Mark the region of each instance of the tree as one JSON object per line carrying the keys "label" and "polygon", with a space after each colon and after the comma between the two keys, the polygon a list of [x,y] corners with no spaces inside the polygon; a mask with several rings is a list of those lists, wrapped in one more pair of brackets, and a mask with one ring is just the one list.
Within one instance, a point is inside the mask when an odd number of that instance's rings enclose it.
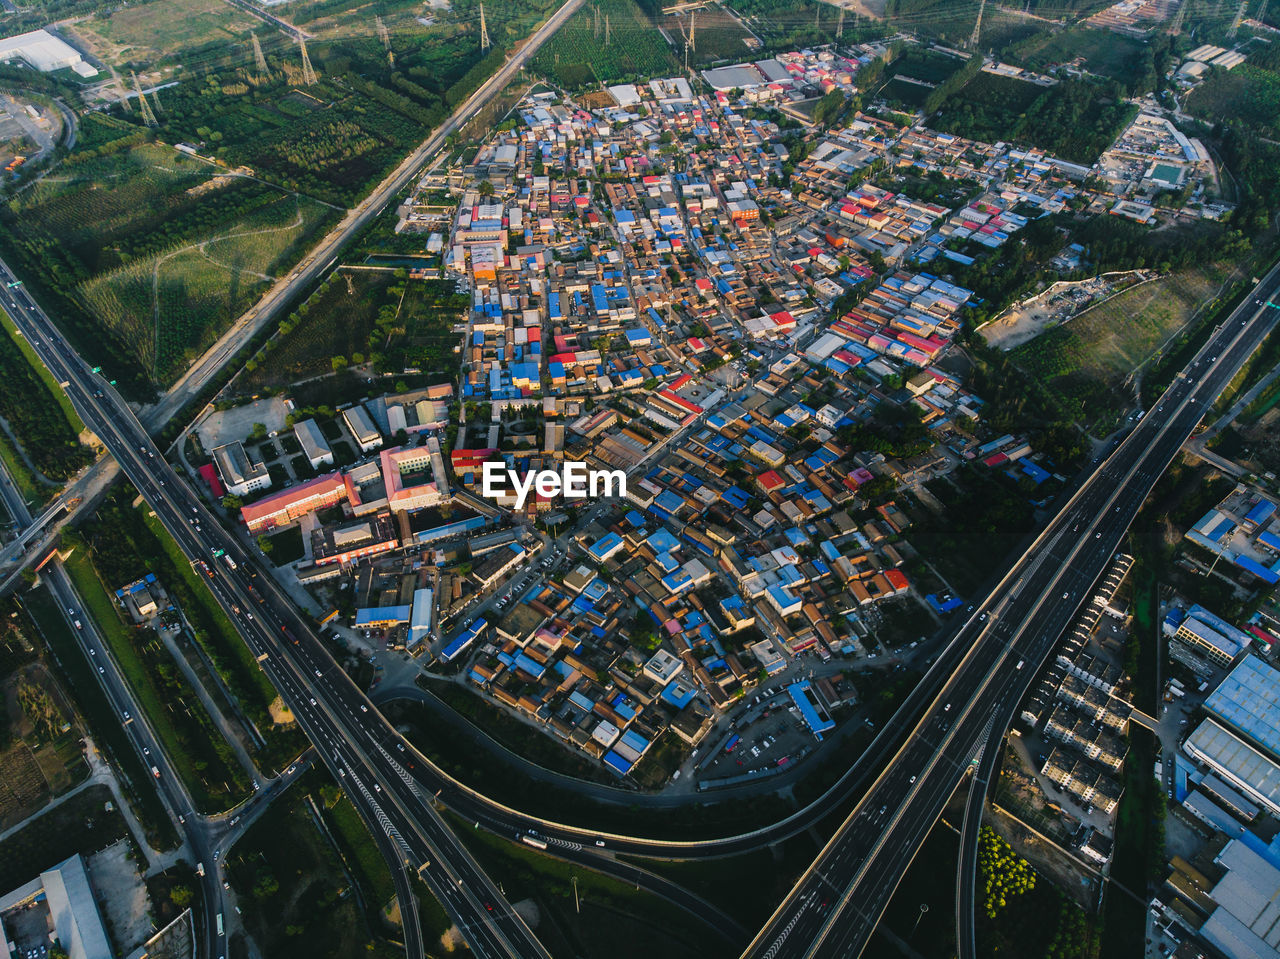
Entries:
{"label": "tree", "polygon": [[267,438],[268,431],[264,423],[253,423],[250,435],[251,441],[260,441]]}
{"label": "tree", "polygon": [[238,509],[243,506],[243,501],[241,497],[233,494],[227,494],[222,497],[221,501],[221,505],[228,510]]}
{"label": "tree", "polygon": [[258,536],[256,541],[259,548],[263,553],[265,555],[270,555],[273,548],[273,543],[267,535],[263,534]]}
{"label": "tree", "polygon": [[169,896],[170,900],[174,906],[180,909],[185,908],[191,904],[193,896],[192,891],[187,887],[183,885],[176,885],[171,890]]}
{"label": "tree", "polygon": [[478,193],[483,197],[492,197],[495,191],[493,184],[487,179],[483,179],[478,186]]}

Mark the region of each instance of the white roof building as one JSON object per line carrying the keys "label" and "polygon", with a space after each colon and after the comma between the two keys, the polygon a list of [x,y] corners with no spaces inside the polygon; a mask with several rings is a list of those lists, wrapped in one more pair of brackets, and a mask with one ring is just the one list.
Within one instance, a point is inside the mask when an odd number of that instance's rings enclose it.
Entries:
{"label": "white roof building", "polygon": [[70,67],[79,75],[89,77],[97,75],[97,69],[84,61],[80,52],[46,30],[42,29],[27,33],[0,39],[0,61],[22,60],[33,68],[42,72],[50,72]]}
{"label": "white roof building", "polygon": [[[39,877],[0,898],[0,913],[6,913],[27,903],[34,903],[42,893],[58,940],[72,959],[112,959],[112,953],[82,858],[78,854],[41,873]],[[9,949],[10,934],[0,926],[0,959],[8,959],[12,954]]]}

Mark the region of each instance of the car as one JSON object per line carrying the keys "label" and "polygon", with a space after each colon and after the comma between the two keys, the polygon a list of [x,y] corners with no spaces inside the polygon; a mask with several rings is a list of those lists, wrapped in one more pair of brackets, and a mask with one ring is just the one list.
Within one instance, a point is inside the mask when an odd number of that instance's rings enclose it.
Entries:
{"label": "car", "polygon": [[313,697],[309,699],[310,705],[315,706],[317,705],[316,701]]}
{"label": "car", "polygon": [[91,656],[96,656],[96,651],[94,648],[90,648],[89,652]]}
{"label": "car", "polygon": [[122,715],[125,720],[130,720],[130,715],[128,710],[123,710]]}
{"label": "car", "polygon": [[405,752],[405,748],[403,743],[397,741],[396,747],[400,752]]}
{"label": "car", "polygon": [[228,881],[224,879],[222,884],[225,891],[226,890],[230,890],[230,886]]}
{"label": "car", "polygon": [[379,784],[375,783],[374,782],[374,787],[376,792],[381,792],[381,788]]}
{"label": "car", "polygon": [[368,708],[364,704],[360,704],[360,710],[365,713],[368,713]]}
{"label": "car", "polygon": [[100,666],[99,665],[98,670],[99,674],[104,674],[105,672],[104,668]]}
{"label": "car", "polygon": [[1062,598],[1065,600],[1069,599],[1069,593],[1065,592],[1062,594]]}
{"label": "car", "polygon": [[144,756],[149,756],[150,752],[149,748],[144,746],[143,748],[143,752]]}
{"label": "car", "polygon": [[219,858],[220,852],[219,850],[215,850],[213,854],[213,861],[217,862]]}
{"label": "car", "polygon": [[492,912],[494,908],[490,902],[485,902],[484,904],[487,911]]}
{"label": "car", "polygon": [[317,678],[321,677],[322,675],[321,671],[318,669],[314,669],[314,673]]}
{"label": "car", "polygon": [[916,782],[917,777],[914,775],[910,777],[910,783],[913,784]]}
{"label": "car", "polygon": [[1101,534],[1100,530],[1099,532],[1095,533],[1095,539],[1100,539],[1101,535]]}
{"label": "car", "polygon": [[879,811],[878,815],[883,817],[887,811],[887,805],[882,805]]}
{"label": "car", "polygon": [[598,847],[605,847],[606,843],[602,840],[596,840],[594,844]]}
{"label": "car", "polygon": [[67,607],[67,611],[68,615],[74,615],[74,609],[71,607]]}

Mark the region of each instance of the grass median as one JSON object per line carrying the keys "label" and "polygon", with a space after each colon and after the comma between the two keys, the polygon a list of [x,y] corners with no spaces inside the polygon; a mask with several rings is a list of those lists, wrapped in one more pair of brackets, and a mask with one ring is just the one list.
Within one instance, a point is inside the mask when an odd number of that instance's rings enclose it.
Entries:
{"label": "grass median", "polygon": [[86,549],[76,549],[65,564],[88,611],[93,616],[169,760],[200,812],[217,812],[234,805],[249,795],[248,780],[203,704],[153,632],[125,625],[107,588],[102,583]]}

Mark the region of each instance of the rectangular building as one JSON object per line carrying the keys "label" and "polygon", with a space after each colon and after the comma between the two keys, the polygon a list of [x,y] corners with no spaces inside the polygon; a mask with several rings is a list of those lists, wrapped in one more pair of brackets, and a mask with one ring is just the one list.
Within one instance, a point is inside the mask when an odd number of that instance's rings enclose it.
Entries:
{"label": "rectangular building", "polygon": [[251,461],[240,441],[214,448],[213,457],[224,486],[229,493],[240,496],[271,488],[270,474],[264,463]]}
{"label": "rectangular building", "polygon": [[334,463],[333,454],[326,439],[314,419],[307,419],[295,425],[294,433],[299,442],[313,469],[317,469],[321,466]]}

